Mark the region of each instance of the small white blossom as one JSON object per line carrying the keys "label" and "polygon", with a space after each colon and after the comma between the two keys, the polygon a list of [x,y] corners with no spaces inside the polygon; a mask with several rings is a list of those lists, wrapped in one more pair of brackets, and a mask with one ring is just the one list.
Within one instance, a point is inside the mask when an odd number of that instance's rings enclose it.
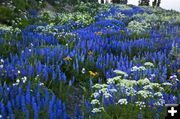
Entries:
{"label": "small white blossom", "polygon": [[127,99],[119,99],[118,104],[122,104],[120,105],[125,104],[125,106],[128,102]]}
{"label": "small white blossom", "polygon": [[150,83],[149,79],[147,78],[143,79],[141,79],[137,81],[137,84],[140,85],[146,85]]}
{"label": "small white blossom", "polygon": [[43,86],[45,84],[43,83],[39,83],[40,86]]}
{"label": "small white blossom", "polygon": [[146,99],[146,98],[151,97],[152,97],[152,93],[149,91],[145,90],[141,90],[136,93],[138,94],[142,97]]}
{"label": "small white blossom", "polygon": [[0,68],[3,68],[5,66],[1,65],[0,64]]}
{"label": "small white blossom", "polygon": [[109,98],[113,96],[109,93],[106,92],[102,95],[106,98]]}
{"label": "small white blossom", "polygon": [[114,84],[115,83],[115,79],[113,78],[109,78],[107,82],[107,84]]}
{"label": "small white blossom", "polygon": [[83,73],[81,74],[85,74],[86,71],[85,68],[82,68],[81,72]]}
{"label": "small white blossom", "polygon": [[166,83],[162,83],[162,85],[167,86],[172,86],[172,84],[168,82],[164,82]]}
{"label": "small white blossom", "polygon": [[19,83],[21,81],[18,79],[17,78],[16,83]]}
{"label": "small white blossom", "polygon": [[125,72],[120,70],[114,70],[115,73],[120,75],[127,76],[129,75]]}
{"label": "small white blossom", "polygon": [[138,71],[140,69],[136,66],[135,66],[131,68],[132,73],[134,71]]}
{"label": "small white blossom", "polygon": [[94,93],[93,94],[94,98],[96,98],[100,96],[101,95],[97,92],[96,92]]}
{"label": "small white blossom", "polygon": [[18,69],[18,74],[20,74],[20,71]]}
{"label": "small white blossom", "polygon": [[136,103],[135,101],[136,106],[137,106],[141,107],[139,108],[146,107],[145,102],[141,101],[137,101]]}
{"label": "small white blossom", "polygon": [[100,104],[99,100],[95,99],[94,98],[91,102],[92,105],[99,105]]}
{"label": "small white blossom", "polygon": [[108,91],[114,93],[118,91],[114,88],[110,89],[108,89]]}
{"label": "small white blossom", "polygon": [[150,62],[145,62],[144,65],[147,66],[154,67],[154,64]]}
{"label": "small white blossom", "polygon": [[92,111],[92,113],[98,113],[102,111],[103,110],[105,109],[102,107],[98,107],[100,108],[94,108]]}
{"label": "small white blossom", "polygon": [[154,96],[161,97],[163,96],[161,92],[158,92],[154,93]]}
{"label": "small white blossom", "polygon": [[2,58],[0,61],[2,63],[4,63],[4,60]]}

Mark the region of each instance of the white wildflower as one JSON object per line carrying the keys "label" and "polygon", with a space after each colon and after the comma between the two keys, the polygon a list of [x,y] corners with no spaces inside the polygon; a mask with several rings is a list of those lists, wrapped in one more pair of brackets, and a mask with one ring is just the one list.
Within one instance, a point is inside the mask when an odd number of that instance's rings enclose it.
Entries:
{"label": "white wildflower", "polygon": [[118,91],[114,88],[110,89],[108,89],[108,91],[114,93]]}
{"label": "white wildflower", "polygon": [[167,86],[172,86],[172,84],[168,82],[164,82],[166,83],[162,83],[162,85]]}
{"label": "white wildflower", "polygon": [[151,92],[146,90],[141,90],[136,93],[138,94],[142,97],[146,99],[146,98],[151,97],[153,97]]}
{"label": "white wildflower", "polygon": [[147,69],[143,66],[140,66],[139,68],[140,72],[142,70],[143,71]]}
{"label": "white wildflower", "polygon": [[21,73],[19,69],[18,72],[19,75]]}
{"label": "white wildflower", "polygon": [[150,83],[149,79],[147,78],[143,79],[141,79],[137,81],[137,84],[140,85],[146,85]]}
{"label": "white wildflower", "polygon": [[134,71],[138,71],[140,69],[136,66],[135,66],[131,68],[132,73]]}
{"label": "white wildflower", "polygon": [[20,83],[13,83],[13,86],[16,86]]}
{"label": "white wildflower", "polygon": [[102,87],[102,85],[100,84],[96,84],[92,86],[92,88],[99,89],[103,88]]}
{"label": "white wildflower", "polygon": [[107,82],[107,84],[114,84],[115,82],[114,78],[109,78]]}
{"label": "white wildflower", "polygon": [[93,94],[94,98],[96,98],[100,96],[101,95],[97,92],[96,92],[94,93]]}
{"label": "white wildflower", "polygon": [[129,75],[125,72],[120,70],[114,70],[115,73],[120,75],[127,76]]}
{"label": "white wildflower", "polygon": [[100,104],[99,100],[95,99],[94,98],[91,102],[92,105],[99,105]]}
{"label": "white wildflower", "polygon": [[109,98],[113,96],[109,93],[105,92],[104,94],[103,92],[103,96],[106,98]]}
{"label": "white wildflower", "polygon": [[161,92],[158,92],[154,93],[154,96],[161,97],[163,96]]}
{"label": "white wildflower", "polygon": [[19,83],[21,81],[18,79],[17,78],[16,83]]}
{"label": "white wildflower", "polygon": [[39,83],[40,86],[43,86],[45,84],[43,83]]}
{"label": "white wildflower", "polygon": [[82,68],[81,72],[83,73],[81,74],[85,74],[86,71],[85,68]]}
{"label": "white wildflower", "polygon": [[118,104],[123,105],[121,104],[125,104],[125,106],[128,102],[127,99],[119,99]]}
{"label": "white wildflower", "polygon": [[145,62],[144,64],[145,66],[154,67],[154,64],[150,62]]}
{"label": "white wildflower", "polygon": [[145,90],[149,90],[147,89],[152,90],[153,89],[151,85],[146,85],[142,88]]}
{"label": "white wildflower", "polygon": [[94,108],[92,111],[92,113],[98,113],[102,111],[103,110],[105,109],[102,107],[98,107],[100,108]]}
{"label": "white wildflower", "polygon": [[0,61],[2,63],[4,63],[4,60],[2,58]]}
{"label": "white wildflower", "polygon": [[3,68],[5,66],[1,65],[0,64],[0,68]]}
{"label": "white wildflower", "polygon": [[136,103],[135,101],[136,106],[137,106],[141,107],[139,108],[146,107],[145,102],[141,101],[137,101]]}

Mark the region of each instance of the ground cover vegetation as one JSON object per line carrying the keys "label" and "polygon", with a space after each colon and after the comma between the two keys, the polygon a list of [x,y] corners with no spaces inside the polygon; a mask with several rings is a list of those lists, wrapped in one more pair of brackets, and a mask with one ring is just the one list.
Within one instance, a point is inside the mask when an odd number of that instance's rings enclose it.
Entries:
{"label": "ground cover vegetation", "polygon": [[106,119],[160,119],[165,117],[165,103],[180,103],[180,84],[179,80],[180,74],[180,13],[172,10],[165,10],[158,7],[125,5],[121,4],[98,4],[92,1],[77,1],[69,0],[70,4],[64,3],[62,6],[61,1],[25,0],[8,0],[0,3],[0,12],[0,118],[4,119],[8,118],[15,119],[32,119],[44,119],[48,118],[53,119],[71,119],[97,119],[101,118]]}

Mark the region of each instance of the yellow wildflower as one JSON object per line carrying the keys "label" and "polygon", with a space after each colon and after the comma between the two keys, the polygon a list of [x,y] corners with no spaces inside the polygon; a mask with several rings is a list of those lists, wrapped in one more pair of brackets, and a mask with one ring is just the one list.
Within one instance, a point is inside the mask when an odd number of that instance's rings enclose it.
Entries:
{"label": "yellow wildflower", "polygon": [[98,75],[98,73],[97,72],[89,71],[90,76],[94,77]]}
{"label": "yellow wildflower", "polygon": [[99,32],[95,32],[96,35],[102,35],[103,34],[100,30]]}
{"label": "yellow wildflower", "polygon": [[88,52],[88,55],[93,55],[93,53],[90,49]]}
{"label": "yellow wildflower", "polygon": [[72,58],[68,56],[64,58],[63,59],[67,61],[71,61],[72,59]]}

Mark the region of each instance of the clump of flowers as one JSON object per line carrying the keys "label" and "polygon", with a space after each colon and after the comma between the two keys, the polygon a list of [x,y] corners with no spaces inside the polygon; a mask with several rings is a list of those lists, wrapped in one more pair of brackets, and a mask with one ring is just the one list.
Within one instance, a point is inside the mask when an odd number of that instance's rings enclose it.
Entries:
{"label": "clump of flowers", "polygon": [[98,73],[97,72],[89,71],[90,76],[94,77],[98,75]]}
{"label": "clump of flowers", "polygon": [[71,61],[73,59],[69,56],[65,56],[67,57],[63,58],[65,61]]}
{"label": "clump of flowers", "polygon": [[129,22],[127,27],[130,32],[135,33],[141,34],[139,33],[144,33],[148,30],[150,29],[150,24],[145,21],[141,21],[141,22],[134,20],[130,22]]}
{"label": "clump of flowers", "polygon": [[[92,94],[93,112],[95,112],[94,110],[97,108],[101,107],[102,105],[113,104],[127,105],[128,104],[134,104],[135,101],[135,106],[139,106],[140,109],[147,107],[150,102],[153,103],[153,106],[163,106],[165,103],[164,96],[163,98],[163,93],[165,93],[165,88],[173,86],[172,85],[172,84],[168,82],[161,83],[151,82],[148,77],[137,80],[134,80],[129,77],[128,76],[126,72],[115,70],[115,73],[119,74],[121,76],[117,76],[112,78],[107,79],[107,83],[105,84],[96,84],[93,86],[92,87],[94,91],[94,93]],[[132,69],[135,71],[138,71],[145,70],[147,69],[143,66],[139,66],[142,68],[137,67]],[[147,68],[153,68],[154,66],[151,62],[147,62],[143,64],[149,67]],[[100,111],[99,109],[98,113]],[[129,97],[131,98],[126,98]],[[133,102],[132,100],[133,98]]]}

